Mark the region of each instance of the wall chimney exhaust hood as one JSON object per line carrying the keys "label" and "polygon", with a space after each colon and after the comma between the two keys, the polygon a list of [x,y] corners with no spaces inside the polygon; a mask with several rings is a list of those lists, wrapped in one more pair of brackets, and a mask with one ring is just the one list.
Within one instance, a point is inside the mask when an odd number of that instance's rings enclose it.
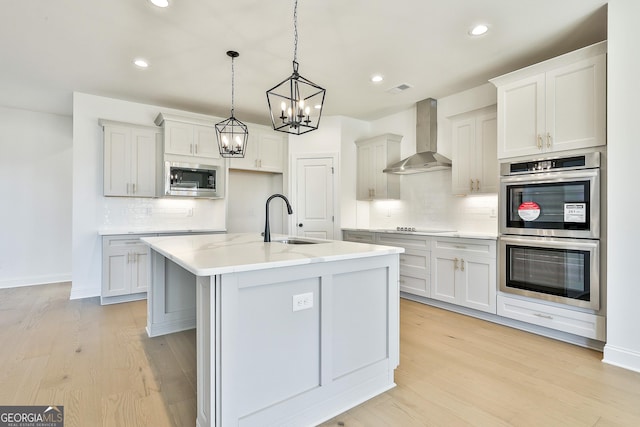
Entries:
{"label": "wall chimney exhaust hood", "polygon": [[451,161],[437,152],[437,101],[432,98],[428,98],[420,101],[416,104],[416,153],[387,167],[383,172],[397,174],[409,174],[436,171],[451,168]]}

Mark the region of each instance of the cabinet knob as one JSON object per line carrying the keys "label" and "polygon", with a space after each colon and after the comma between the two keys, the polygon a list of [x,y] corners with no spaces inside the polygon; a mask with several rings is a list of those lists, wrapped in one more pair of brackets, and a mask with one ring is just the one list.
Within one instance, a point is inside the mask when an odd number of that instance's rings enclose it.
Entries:
{"label": "cabinet knob", "polygon": [[298,226],[300,228],[304,227],[303,226],[303,223],[299,223]]}

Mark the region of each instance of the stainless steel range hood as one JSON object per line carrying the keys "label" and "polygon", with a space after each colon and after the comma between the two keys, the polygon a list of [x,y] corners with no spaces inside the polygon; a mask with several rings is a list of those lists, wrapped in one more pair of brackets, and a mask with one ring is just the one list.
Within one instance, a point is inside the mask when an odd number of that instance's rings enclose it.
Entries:
{"label": "stainless steel range hood", "polygon": [[408,157],[387,167],[383,172],[397,174],[409,174],[436,171],[451,168],[451,161],[437,152],[437,100],[428,97],[427,99],[420,101],[416,104],[416,154]]}

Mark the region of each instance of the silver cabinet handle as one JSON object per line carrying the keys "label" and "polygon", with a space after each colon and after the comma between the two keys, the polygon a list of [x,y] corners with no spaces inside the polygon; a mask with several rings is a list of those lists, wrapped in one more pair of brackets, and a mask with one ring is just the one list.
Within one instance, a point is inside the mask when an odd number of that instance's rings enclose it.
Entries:
{"label": "silver cabinet handle", "polygon": [[553,320],[553,318],[552,316],[539,313],[534,313],[535,316],[546,319]]}
{"label": "silver cabinet handle", "polygon": [[461,271],[464,271],[465,270],[464,265],[464,259],[459,260],[461,261]]}
{"label": "silver cabinet handle", "polygon": [[190,154],[193,154],[193,144],[190,144]]}
{"label": "silver cabinet handle", "polygon": [[458,270],[459,266],[458,268],[458,263],[459,259],[457,258],[458,257],[454,258],[454,270]]}
{"label": "silver cabinet handle", "polygon": [[136,185],[134,182],[132,185],[132,193],[135,194],[136,192]]}
{"label": "silver cabinet handle", "polygon": [[538,140],[537,147],[538,149],[542,149],[543,145],[543,140],[541,135],[538,135],[537,140]]}
{"label": "silver cabinet handle", "polygon": [[547,134],[547,148],[551,148],[552,140],[552,138],[549,132]]}
{"label": "silver cabinet handle", "polygon": [[195,148],[195,154],[198,154],[198,144],[194,144]]}
{"label": "silver cabinet handle", "polygon": [[126,185],[126,194],[129,194],[129,188],[130,184],[128,182]]}

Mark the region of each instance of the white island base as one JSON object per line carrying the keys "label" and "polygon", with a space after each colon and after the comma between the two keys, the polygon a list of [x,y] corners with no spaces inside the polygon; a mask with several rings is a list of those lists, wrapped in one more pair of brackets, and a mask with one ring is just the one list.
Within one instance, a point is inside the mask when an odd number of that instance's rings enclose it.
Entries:
{"label": "white island base", "polygon": [[[394,387],[394,370],[399,362],[399,326],[398,253],[402,249],[347,242],[330,242],[314,245],[287,245],[278,242],[264,243],[249,235],[216,235],[144,239],[152,248],[152,285],[148,298],[149,309],[148,330],[150,337],[197,326],[197,426],[311,426],[326,420]],[[242,254],[241,261],[232,265],[231,259]],[[262,252],[262,263],[252,259]],[[188,271],[176,272],[179,264]],[[218,256],[217,263],[205,258]]]}

